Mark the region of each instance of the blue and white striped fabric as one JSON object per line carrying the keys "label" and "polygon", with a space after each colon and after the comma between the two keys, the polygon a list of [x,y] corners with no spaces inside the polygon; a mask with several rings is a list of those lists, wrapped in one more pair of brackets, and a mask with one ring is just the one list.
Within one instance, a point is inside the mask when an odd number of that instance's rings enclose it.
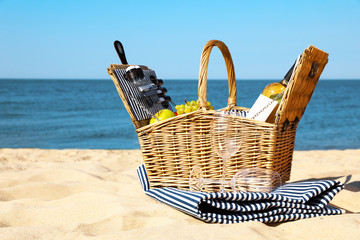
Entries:
{"label": "blue and white striped fabric", "polygon": [[225,193],[213,193],[193,192],[166,187],[166,188],[149,189],[149,184],[144,164],[138,167],[137,171],[142,187],[144,188],[145,194],[155,199],[179,210],[194,217],[210,223],[236,223],[250,221],[258,221],[266,223],[273,222],[281,222],[301,219],[320,216],[343,214],[345,211],[328,205],[335,195],[344,188],[344,185],[338,181],[332,181],[328,180],[291,183],[285,185],[270,193],[254,193],[250,192],[234,193],[229,192]]}

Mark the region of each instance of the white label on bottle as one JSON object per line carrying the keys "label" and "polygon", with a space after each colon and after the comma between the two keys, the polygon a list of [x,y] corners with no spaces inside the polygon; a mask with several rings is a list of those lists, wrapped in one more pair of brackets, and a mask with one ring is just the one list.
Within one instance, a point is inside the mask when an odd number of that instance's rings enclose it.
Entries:
{"label": "white label on bottle", "polygon": [[261,93],[251,108],[247,116],[249,118],[251,118],[262,121],[266,121],[267,119],[278,103],[278,102],[273,100],[273,99],[267,97],[262,94]]}

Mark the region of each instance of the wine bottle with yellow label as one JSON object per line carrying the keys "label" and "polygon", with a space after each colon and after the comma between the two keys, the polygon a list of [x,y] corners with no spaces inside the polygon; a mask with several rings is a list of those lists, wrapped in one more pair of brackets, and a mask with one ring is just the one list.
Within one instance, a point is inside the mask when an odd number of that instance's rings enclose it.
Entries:
{"label": "wine bottle with yellow label", "polygon": [[293,65],[284,77],[283,81],[272,83],[266,86],[262,93],[255,102],[251,108],[248,115],[249,118],[272,123],[275,121],[276,112],[286,89],[293,73],[296,68],[298,63],[301,56],[299,56]]}
{"label": "wine bottle with yellow label", "polygon": [[288,81],[284,78],[282,81],[278,82],[272,83],[266,86],[262,93],[262,95],[263,95],[271,99],[278,101],[279,104],[281,100],[284,92],[288,84]]}

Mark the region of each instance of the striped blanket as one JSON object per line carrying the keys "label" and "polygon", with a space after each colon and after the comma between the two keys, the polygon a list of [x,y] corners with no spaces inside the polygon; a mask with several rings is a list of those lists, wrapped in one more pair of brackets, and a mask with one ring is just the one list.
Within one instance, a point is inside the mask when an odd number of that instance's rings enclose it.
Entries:
{"label": "striped blanket", "polygon": [[236,223],[250,221],[258,221],[266,223],[273,222],[282,222],[313,217],[329,215],[343,214],[345,211],[328,205],[335,195],[344,188],[344,185],[338,181],[323,180],[319,181],[309,181],[290,183],[284,185],[270,193],[263,193],[247,192],[235,193],[229,192],[223,193],[217,192],[213,193],[193,192],[166,187],[166,188],[149,189],[149,184],[144,164],[138,167],[137,171],[142,187],[144,188],[145,194],[157,200],[194,217],[210,223]]}

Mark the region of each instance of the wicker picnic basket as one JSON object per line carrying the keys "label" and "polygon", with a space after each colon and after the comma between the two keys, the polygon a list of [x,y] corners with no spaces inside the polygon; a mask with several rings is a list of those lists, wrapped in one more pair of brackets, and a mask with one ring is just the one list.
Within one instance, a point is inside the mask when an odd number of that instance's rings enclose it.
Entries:
{"label": "wicker picnic basket", "polygon": [[[127,108],[136,129],[148,177],[150,188],[171,187],[189,190],[189,175],[194,166],[201,166],[204,178],[221,179],[223,162],[213,150],[209,136],[212,121],[216,112],[207,108],[207,74],[209,58],[212,48],[217,45],[224,57],[227,70],[229,90],[228,104],[223,110],[250,110],[236,105],[236,84],[234,68],[230,53],[223,41],[211,40],[205,45],[201,57],[198,87],[199,110],[174,117],[149,125],[146,121],[138,122],[132,115],[131,111]],[[280,174],[282,182],[288,181],[290,177],[296,131],[299,122],[312,95],[319,78],[328,60],[328,54],[310,45],[304,52],[284,94],[274,123],[270,123],[247,118],[234,116],[233,124],[239,124],[242,129],[243,140],[240,149],[228,161],[225,179],[230,180],[239,169],[250,168],[262,168],[271,170]],[[108,70],[126,107],[127,105],[126,99],[113,72],[117,68],[127,67],[120,65],[112,65]],[[209,187],[203,191],[217,191],[217,189]],[[226,191],[231,191],[230,187],[226,185]]]}

